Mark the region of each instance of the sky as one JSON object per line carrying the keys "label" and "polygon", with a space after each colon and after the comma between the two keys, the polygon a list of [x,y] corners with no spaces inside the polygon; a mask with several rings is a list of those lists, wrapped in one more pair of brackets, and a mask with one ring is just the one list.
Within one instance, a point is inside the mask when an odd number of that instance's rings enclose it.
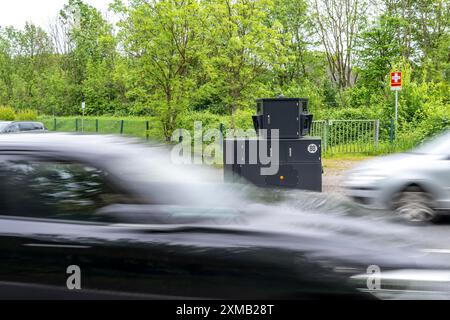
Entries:
{"label": "sky", "polygon": [[[28,20],[44,28],[48,26],[50,20],[55,18],[60,10],[68,0],[0,0],[0,26],[7,26],[11,25],[17,28],[22,28]],[[85,0],[83,1],[97,8],[103,12],[106,13],[109,4],[113,0]]]}

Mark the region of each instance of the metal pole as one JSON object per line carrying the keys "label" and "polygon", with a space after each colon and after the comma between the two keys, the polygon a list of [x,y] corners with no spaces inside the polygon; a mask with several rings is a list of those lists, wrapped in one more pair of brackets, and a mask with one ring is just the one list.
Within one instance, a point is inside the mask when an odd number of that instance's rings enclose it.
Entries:
{"label": "metal pole", "polygon": [[397,123],[398,119],[398,90],[396,90],[395,93],[395,120]]}
{"label": "metal pole", "polygon": [[83,93],[82,98],[82,118],[81,127],[81,131],[84,132],[84,124],[85,108],[85,97]]}
{"label": "metal pole", "polygon": [[379,135],[380,121],[381,120],[377,119],[375,125],[375,148],[378,148],[379,140]]}
{"label": "metal pole", "polygon": [[84,132],[84,121],[85,111],[83,107],[82,114],[82,118],[81,127],[81,131]]}

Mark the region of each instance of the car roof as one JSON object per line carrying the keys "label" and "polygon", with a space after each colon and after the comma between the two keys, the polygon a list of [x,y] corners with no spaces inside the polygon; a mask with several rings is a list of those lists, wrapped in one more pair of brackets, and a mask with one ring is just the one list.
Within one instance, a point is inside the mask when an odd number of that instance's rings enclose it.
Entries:
{"label": "car roof", "polygon": [[43,125],[43,123],[38,121],[0,121],[0,123],[5,124],[6,124],[19,123],[17,124],[24,123],[39,124]]}
{"label": "car roof", "polygon": [[23,123],[28,123],[39,124],[43,124],[42,122],[36,121],[13,121],[10,123],[20,123],[18,124]]}

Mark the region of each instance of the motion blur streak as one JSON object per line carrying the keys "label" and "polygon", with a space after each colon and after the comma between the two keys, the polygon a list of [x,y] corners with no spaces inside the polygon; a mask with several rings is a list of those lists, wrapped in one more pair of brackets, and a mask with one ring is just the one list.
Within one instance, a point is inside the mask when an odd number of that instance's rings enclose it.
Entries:
{"label": "motion blur streak", "polygon": [[[100,292],[108,297],[181,298],[218,298],[251,299],[286,298],[295,299],[333,297],[356,298],[395,298],[407,291],[408,297],[429,298],[429,292],[450,292],[448,286],[443,286],[439,279],[448,279],[444,271],[450,267],[450,257],[435,250],[447,249],[447,226],[422,226],[405,224],[387,211],[376,211],[361,207],[341,196],[286,190],[259,189],[248,184],[223,184],[215,169],[170,164],[170,152],[165,146],[140,144],[139,140],[105,136],[47,134],[0,137],[0,297],[5,298],[62,298],[66,293],[68,298],[97,298]],[[381,290],[391,290],[389,295],[369,292],[362,281],[369,265],[379,266],[381,273]],[[64,290],[66,282],[65,269],[71,265],[79,265],[82,272],[82,290],[71,292]],[[12,284],[18,285],[14,291],[9,290]]]}

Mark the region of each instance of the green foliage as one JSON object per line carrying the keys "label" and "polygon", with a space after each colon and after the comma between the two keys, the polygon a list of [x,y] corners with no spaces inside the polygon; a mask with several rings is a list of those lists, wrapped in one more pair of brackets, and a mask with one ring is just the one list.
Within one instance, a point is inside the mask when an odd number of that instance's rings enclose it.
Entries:
{"label": "green foliage", "polygon": [[334,119],[343,120],[353,120],[380,119],[382,115],[380,111],[374,108],[364,108],[328,108],[320,110],[314,114],[316,120],[330,120]]}
{"label": "green foliage", "polygon": [[16,118],[14,118],[18,121],[33,121],[37,120],[38,116],[38,115],[36,111],[31,109],[22,109],[24,110],[19,110],[16,114]]}
{"label": "green foliage", "polygon": [[195,79],[196,71],[191,64],[200,58],[204,47],[201,42],[197,41],[202,15],[197,1],[191,0],[179,3],[173,0],[153,1],[135,0],[128,8],[116,2],[115,7],[116,11],[122,13],[126,18],[119,24],[122,28],[122,37],[127,53],[133,56],[139,56],[135,60],[136,69],[131,70],[131,78],[138,82],[133,93],[138,100],[148,103],[159,117],[161,121],[166,139],[170,139],[172,132],[175,128],[176,121],[179,114],[188,108],[188,101],[191,91],[195,89]]}
{"label": "green foliage", "polygon": [[[194,121],[202,121],[206,127],[218,127],[221,122],[228,128],[252,128],[252,116],[256,99],[281,95],[309,98],[315,119],[380,119],[381,138],[388,141],[390,121],[394,114],[394,95],[389,89],[389,72],[400,69],[405,73],[405,85],[399,96],[399,116],[397,138],[416,143],[448,127],[450,103],[450,62],[448,54],[450,43],[450,13],[448,1],[438,0],[399,1],[335,0],[308,1],[304,0],[132,0],[125,3],[117,0],[111,5],[119,20],[116,26],[92,6],[81,0],[67,0],[56,21],[46,30],[28,22],[22,29],[0,26],[0,105],[11,105],[21,117],[30,118],[33,114],[20,110],[32,109],[41,114],[61,116],[80,116],[82,96],[86,101],[86,116],[146,117],[152,119],[152,134],[167,140],[176,128],[183,127],[191,129]],[[317,9],[315,2],[330,5],[331,12],[342,12],[338,20]],[[106,125],[113,133],[117,128],[117,122],[113,119]],[[321,33],[320,20],[330,27],[328,34]],[[335,25],[351,21],[350,30]],[[361,12],[369,4],[372,14]]]}
{"label": "green foliage", "polygon": [[282,36],[280,32],[281,24],[276,20],[269,20],[269,13],[275,9],[273,0],[247,1],[240,0],[236,1],[211,0],[205,3],[205,9],[208,13],[208,27],[205,31],[207,48],[206,54],[212,58],[203,60],[210,82],[209,86],[213,86],[222,94],[222,98],[231,116],[231,127],[235,128],[235,113],[241,108],[248,107],[250,100],[252,105],[256,95],[268,93],[265,82],[265,73],[268,65],[276,69],[280,68],[285,58],[283,53],[276,49],[281,48]]}
{"label": "green foliage", "polygon": [[402,46],[401,40],[398,36],[398,30],[404,25],[405,21],[397,17],[394,17],[387,14],[382,14],[379,18],[378,22],[373,27],[365,29],[359,40],[359,56],[360,54],[359,68],[360,78],[359,87],[377,93],[384,91],[389,80],[389,73],[393,67],[393,63],[396,62],[401,54]]}
{"label": "green foliage", "polygon": [[15,120],[15,112],[13,108],[5,106],[0,106],[0,120],[5,121],[11,121]]}

